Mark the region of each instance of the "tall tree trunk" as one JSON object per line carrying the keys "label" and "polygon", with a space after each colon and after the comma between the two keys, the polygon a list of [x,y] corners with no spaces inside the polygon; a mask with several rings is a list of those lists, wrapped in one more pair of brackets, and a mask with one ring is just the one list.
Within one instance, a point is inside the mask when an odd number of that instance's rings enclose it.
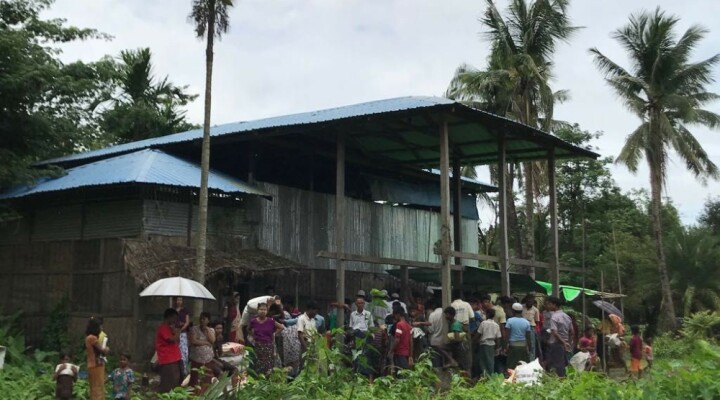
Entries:
{"label": "tall tree trunk", "polygon": [[[669,279],[663,245],[662,218],[661,219],[662,200],[661,196],[663,183],[661,167],[660,163],[649,161],[650,170],[651,190],[651,209],[652,231],[653,237],[655,242],[657,263],[661,286],[662,299],[661,312],[661,327],[667,330],[674,330],[677,328],[675,311]],[[649,160],[653,159],[649,157]]]}
{"label": "tall tree trunk", "polygon": [[[201,182],[199,198],[198,223],[198,227],[196,247],[196,261],[194,275],[194,279],[202,284],[205,284],[205,267],[207,240],[208,208],[208,182],[210,159],[210,134],[211,112],[212,73],[213,67],[213,52],[215,29],[215,0],[209,0],[207,32],[206,59],[206,71],[204,115],[202,150],[201,159]],[[198,316],[202,311],[202,301],[197,301],[194,311],[194,315]]]}
{"label": "tall tree trunk", "polygon": [[507,204],[508,210],[507,220],[508,226],[508,232],[512,232],[514,239],[514,252],[516,257],[523,254],[522,239],[522,235],[519,224],[517,209],[515,202],[515,198],[513,189],[515,176],[515,167],[511,162],[508,166],[509,170],[507,176],[507,182],[506,195],[508,200]]}
{"label": "tall tree trunk", "polygon": [[[525,228],[525,250],[524,259],[533,260],[535,255],[534,214],[534,187],[533,164],[534,163],[528,162],[523,164],[525,178],[524,193]],[[534,278],[535,272],[533,267],[526,267],[526,273]]]}

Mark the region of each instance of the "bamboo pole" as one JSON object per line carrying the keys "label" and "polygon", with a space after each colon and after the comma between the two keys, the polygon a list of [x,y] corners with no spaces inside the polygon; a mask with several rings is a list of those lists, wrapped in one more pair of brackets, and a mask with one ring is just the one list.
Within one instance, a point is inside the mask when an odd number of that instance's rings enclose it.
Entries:
{"label": "bamboo pole", "polygon": [[440,181],[441,201],[441,216],[440,249],[442,264],[441,276],[442,292],[442,304],[444,308],[450,306],[451,300],[451,258],[449,253],[451,248],[450,229],[450,186],[449,171],[450,167],[449,162],[449,135],[447,122],[443,120],[440,127],[440,164],[441,177]]}
{"label": "bamboo pole", "polygon": [[[336,248],[337,257],[336,260],[336,300],[338,304],[344,304],[345,292],[345,260],[342,258],[345,252],[345,139],[342,134],[338,134],[337,141],[336,180],[336,205],[335,226]],[[345,316],[344,307],[337,307],[337,326],[344,326],[344,320]]]}

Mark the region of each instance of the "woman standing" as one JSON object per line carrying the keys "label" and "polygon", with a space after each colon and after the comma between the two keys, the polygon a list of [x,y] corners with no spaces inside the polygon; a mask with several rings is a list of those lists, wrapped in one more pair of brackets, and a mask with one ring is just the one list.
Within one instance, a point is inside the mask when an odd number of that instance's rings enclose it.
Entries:
{"label": "woman standing", "polygon": [[103,347],[99,342],[99,337],[101,330],[99,322],[95,319],[89,319],[86,329],[85,347],[87,356],[88,377],[91,400],[105,400],[105,389],[104,385],[105,375],[105,362],[103,356],[109,352],[109,347]]}
{"label": "woman standing", "polygon": [[283,330],[284,326],[267,316],[268,311],[268,307],[266,303],[259,303],[257,307],[257,316],[251,320],[249,325],[250,334],[254,340],[254,347],[256,359],[255,370],[258,374],[267,374],[274,368],[274,334]]}
{"label": "woman standing", "polygon": [[183,297],[176,297],[175,302],[175,309],[177,312],[177,327],[180,332],[180,340],[179,345],[182,358],[183,370],[183,374],[187,376],[188,371],[189,355],[188,338],[187,333],[190,322],[189,312],[183,305]]}
{"label": "woman standing", "polygon": [[233,297],[224,308],[223,316],[226,320],[226,326],[229,327],[229,333],[227,339],[228,342],[232,342],[244,344],[244,338],[241,327],[241,313],[239,307],[239,302],[240,298],[239,293],[233,291]]}
{"label": "woman standing", "polygon": [[213,346],[216,339],[214,329],[209,326],[210,318],[210,313],[204,312],[200,314],[200,325],[192,327],[189,331],[189,342],[190,346],[189,357],[191,364],[191,373],[190,386],[197,386],[199,378],[199,369],[203,367],[207,370],[212,370],[215,376],[219,376],[221,371],[216,371],[215,366],[213,362],[214,356]]}

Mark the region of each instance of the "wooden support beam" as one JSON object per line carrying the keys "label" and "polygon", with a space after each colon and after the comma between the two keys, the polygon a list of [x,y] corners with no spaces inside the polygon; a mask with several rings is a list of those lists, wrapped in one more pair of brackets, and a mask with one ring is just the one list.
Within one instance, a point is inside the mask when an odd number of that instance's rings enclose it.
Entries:
{"label": "wooden support beam", "polygon": [[506,188],[507,184],[506,151],[506,146],[505,139],[501,138],[498,143],[498,177],[499,185],[498,197],[499,217],[498,230],[500,234],[499,242],[500,248],[500,256],[498,261],[501,274],[501,291],[502,295],[510,296],[509,263],[509,255],[508,232],[507,225],[508,221],[507,214],[507,192]]}
{"label": "wooden support beam", "polygon": [[450,306],[451,300],[451,259],[450,254],[451,250],[450,223],[450,157],[449,150],[450,146],[447,122],[443,120],[440,126],[440,190],[441,194],[440,215],[440,238],[441,262],[443,266],[441,272],[442,302],[443,308]]}
{"label": "wooden support beam", "polygon": [[[375,264],[401,266],[405,266],[417,268],[432,269],[442,269],[442,264],[427,262],[394,258],[378,257],[345,253],[344,255],[339,255],[335,252],[323,251],[319,251],[316,256],[319,258],[333,259],[337,259],[339,258],[345,261],[366,263],[371,264]],[[455,270],[464,268],[461,266],[454,266],[451,268]]]}
{"label": "wooden support beam", "polygon": [[553,286],[553,296],[559,297],[559,266],[560,268],[559,253],[558,222],[558,210],[557,197],[555,152],[553,147],[548,153],[548,162],[547,166],[548,180],[549,203],[550,219],[550,244],[551,250],[550,255],[551,277],[551,282]]}
{"label": "wooden support beam", "polygon": [[[336,251],[337,255],[336,260],[336,300],[338,304],[344,304],[345,294],[345,262],[341,257],[345,252],[345,154],[345,138],[341,132],[337,136],[336,182],[336,208],[335,223]],[[337,322],[338,326],[344,326],[344,311],[343,307],[337,307]]]}
{"label": "wooden support beam", "polygon": [[[461,202],[462,191],[461,168],[460,158],[455,154],[452,165],[452,184],[453,220],[453,238],[454,250],[460,252],[462,251],[462,233]],[[463,287],[463,270],[454,273],[453,281],[455,282],[455,286],[461,290]],[[453,263],[457,265],[462,265],[462,259],[456,256]],[[455,148],[452,153],[456,153]]]}
{"label": "wooden support beam", "polygon": [[[495,263],[499,263],[500,257],[488,255],[469,253],[455,251],[450,254],[454,257],[469,260],[474,260]],[[529,266],[544,269],[550,269],[551,267],[550,263],[533,260],[528,260],[510,257],[508,261],[510,265]],[[558,270],[569,272],[584,274],[583,268],[571,267],[560,265]]]}

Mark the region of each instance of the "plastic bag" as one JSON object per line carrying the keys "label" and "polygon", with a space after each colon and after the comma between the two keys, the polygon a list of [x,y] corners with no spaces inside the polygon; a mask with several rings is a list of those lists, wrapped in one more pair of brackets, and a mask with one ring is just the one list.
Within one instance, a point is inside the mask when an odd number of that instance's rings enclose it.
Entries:
{"label": "plastic bag", "polygon": [[569,364],[578,372],[583,372],[586,368],[588,361],[590,357],[589,353],[583,352],[578,352],[569,360]]}
{"label": "plastic bag", "polygon": [[522,363],[515,368],[515,383],[519,383],[528,384],[532,385],[539,384],[539,380],[543,372],[543,368],[540,364],[538,358],[529,363]]}

